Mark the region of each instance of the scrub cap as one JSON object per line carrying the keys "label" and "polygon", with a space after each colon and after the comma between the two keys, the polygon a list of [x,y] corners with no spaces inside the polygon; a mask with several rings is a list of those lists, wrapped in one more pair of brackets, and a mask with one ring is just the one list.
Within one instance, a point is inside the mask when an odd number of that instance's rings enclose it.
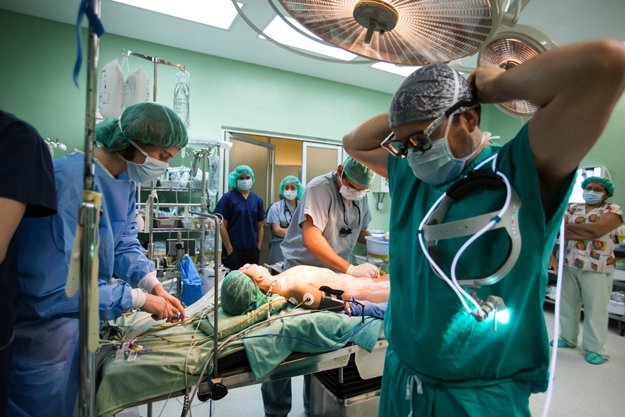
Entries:
{"label": "scrub cap", "polygon": [[250,278],[242,272],[237,270],[233,270],[224,277],[221,287],[221,306],[224,312],[232,316],[236,315],[240,315],[264,305],[268,300],[267,298]]}
{"label": "scrub cap", "polygon": [[228,181],[229,186],[233,188],[237,188],[237,180],[240,175],[245,174],[251,174],[252,183],[256,182],[255,181],[255,176],[253,171],[250,166],[244,165],[239,165],[229,174]]}
{"label": "scrub cap", "polygon": [[173,110],[163,105],[152,102],[142,102],[130,106],[125,109],[119,118],[109,118],[97,124],[95,131],[97,140],[103,147],[112,152],[120,151],[129,148],[131,140],[140,144],[149,144],[166,147],[174,147],[183,148],[188,142],[187,130],[180,118]]}
{"label": "scrub cap", "polygon": [[285,185],[289,182],[293,182],[296,185],[297,189],[297,195],[296,199],[298,200],[301,199],[304,187],[303,186],[298,178],[294,176],[289,175],[284,178],[281,182],[279,186],[279,196],[280,198],[284,198],[284,189]]}
{"label": "scrub cap", "polygon": [[[466,79],[446,64],[437,63],[425,66],[416,70],[406,78],[392,98],[390,109],[390,127],[392,128],[414,122],[434,119],[444,114],[446,110],[459,101],[470,101],[475,100]],[[459,84],[458,95],[454,100],[456,89],[456,80],[455,73]]]}
{"label": "scrub cap", "polygon": [[349,155],[342,164],[344,174],[354,183],[360,186],[365,187],[369,187],[373,179],[374,173],[367,167],[355,160]]}
{"label": "scrub cap", "polygon": [[590,183],[596,183],[600,184],[605,188],[607,192],[607,196],[606,198],[614,196],[614,186],[612,182],[608,178],[595,176],[592,176],[585,179],[581,185],[583,189]]}

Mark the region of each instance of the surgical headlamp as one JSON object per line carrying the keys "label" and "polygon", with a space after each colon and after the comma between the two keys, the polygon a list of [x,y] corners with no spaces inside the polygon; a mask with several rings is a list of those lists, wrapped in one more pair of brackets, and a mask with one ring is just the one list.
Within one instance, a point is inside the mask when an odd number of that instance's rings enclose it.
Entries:
{"label": "surgical headlamp", "polygon": [[[521,204],[521,200],[505,175],[496,169],[496,155],[484,161],[462,179],[449,188],[431,207],[419,226],[418,235],[420,246],[435,273],[447,283],[457,295],[466,310],[479,321],[484,320],[493,310],[506,308],[502,299],[497,297],[501,302],[481,301],[474,290],[471,296],[463,287],[474,289],[486,285],[493,285],[505,277],[515,265],[521,249],[521,238],[518,226],[518,215]],[[456,274],[457,265],[462,255],[469,246],[485,233],[501,228],[506,231],[510,240],[509,250],[504,261],[493,271],[477,276],[458,278]],[[444,219],[451,205],[473,192],[484,189],[505,189],[506,198],[503,206],[500,210],[460,220],[445,223]],[[471,236],[461,247],[454,257],[450,269],[450,277],[445,273],[437,260],[436,249],[437,241]],[[491,160],[494,174],[478,170]],[[475,308],[470,308],[466,301],[467,299]]]}

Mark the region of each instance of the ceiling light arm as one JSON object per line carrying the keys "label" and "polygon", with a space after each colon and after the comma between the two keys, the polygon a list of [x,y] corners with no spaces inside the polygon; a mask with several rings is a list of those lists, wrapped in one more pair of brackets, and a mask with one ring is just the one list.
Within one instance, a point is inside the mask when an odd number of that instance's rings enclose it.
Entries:
{"label": "ceiling light arm", "polygon": [[304,57],[330,63],[351,64],[362,64],[369,65],[373,62],[378,62],[374,60],[361,60],[345,61],[331,58],[327,58],[312,54],[306,53],[283,44],[268,36],[249,19],[238,4],[236,0],[231,0],[232,3],[238,14],[248,25],[252,29],[259,35],[265,38],[275,45],[288,51]]}
{"label": "ceiling light arm", "polygon": [[282,11],[275,5],[274,0],[267,0],[270,6],[276,14],[278,16],[289,26],[295,31],[311,40],[330,47],[336,47],[336,46],[320,38],[312,36],[310,34],[303,31],[295,25],[290,22],[285,16],[283,11]]}

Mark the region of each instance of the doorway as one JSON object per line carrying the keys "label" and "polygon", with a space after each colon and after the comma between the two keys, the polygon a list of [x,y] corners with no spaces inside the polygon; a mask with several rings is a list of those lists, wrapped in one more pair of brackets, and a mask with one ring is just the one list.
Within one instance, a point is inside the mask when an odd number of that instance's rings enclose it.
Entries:
{"label": "doorway", "polygon": [[[344,153],[342,145],[314,138],[291,137],[282,135],[239,131],[225,128],[224,139],[233,143],[232,149],[227,153],[224,162],[224,192],[228,191],[227,175],[236,167],[241,164],[249,165],[254,171],[256,181],[252,190],[262,198],[265,211],[274,202],[279,201],[279,185],[283,178],[289,175],[297,176],[304,186],[315,177],[335,170],[342,161]],[[270,233],[269,226],[265,224],[264,239],[260,255],[261,265],[269,260],[269,245]]]}

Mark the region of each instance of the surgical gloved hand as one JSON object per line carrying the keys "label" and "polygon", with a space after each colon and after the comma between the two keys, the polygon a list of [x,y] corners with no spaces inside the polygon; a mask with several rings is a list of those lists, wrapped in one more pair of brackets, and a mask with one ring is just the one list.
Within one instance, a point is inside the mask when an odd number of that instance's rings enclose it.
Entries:
{"label": "surgical gloved hand", "polygon": [[387,302],[377,303],[373,303],[369,301],[359,301],[362,305],[353,302],[349,302],[351,312],[353,316],[358,316],[363,315],[363,309],[364,311],[364,315],[382,319],[384,318],[384,314],[387,306]]}
{"label": "surgical gloved hand", "polygon": [[185,315],[185,311],[180,301],[175,297],[170,294],[163,288],[162,284],[158,283],[160,284],[155,285],[152,291],[152,294],[159,296],[165,299],[168,303],[173,313],[172,317],[168,317],[168,321],[176,321],[179,319],[184,319]]}
{"label": "surgical gloved hand", "polygon": [[351,275],[355,277],[377,278],[380,274],[380,272],[376,266],[370,263],[364,263],[359,265],[350,265],[346,272],[347,275]]}

